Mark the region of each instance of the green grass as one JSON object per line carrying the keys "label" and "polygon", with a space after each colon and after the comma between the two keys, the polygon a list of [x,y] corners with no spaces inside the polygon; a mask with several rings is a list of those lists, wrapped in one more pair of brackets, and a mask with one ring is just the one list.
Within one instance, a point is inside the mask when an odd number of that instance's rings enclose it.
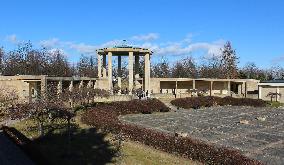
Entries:
{"label": "green grass", "polygon": [[278,107],[284,106],[284,103],[281,103],[276,101],[270,102],[271,101],[267,102],[269,106],[273,107],[274,108],[280,108]]}
{"label": "green grass", "polygon": [[66,122],[58,120],[54,123],[52,128],[49,124],[45,125],[46,133],[45,137],[39,138],[37,127],[37,123],[29,119],[13,124],[17,129],[29,138],[33,140],[33,144],[37,147],[49,164],[64,164],[68,165],[83,164],[139,164],[143,165],[154,164],[200,164],[200,163],[174,155],[163,152],[139,143],[127,140],[123,142],[120,151],[118,151],[117,142],[114,138],[114,135],[102,133],[80,122],[80,114],[83,112],[79,112],[78,115],[72,123],[72,138],[69,144],[68,135],[66,129]]}
{"label": "green grass", "polygon": [[151,164],[152,165],[161,165],[159,164],[166,165],[179,164],[186,165],[190,165],[201,164],[201,163],[173,155],[157,150],[145,145],[130,141],[125,141],[122,147],[122,158],[117,161],[116,164],[121,164],[125,165],[136,164],[147,165]]}

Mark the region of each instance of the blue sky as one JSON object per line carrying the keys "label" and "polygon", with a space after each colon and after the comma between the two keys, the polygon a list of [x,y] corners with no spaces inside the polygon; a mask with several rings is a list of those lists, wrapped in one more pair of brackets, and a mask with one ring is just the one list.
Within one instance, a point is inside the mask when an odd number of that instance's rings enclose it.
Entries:
{"label": "blue sky", "polygon": [[84,0],[70,0],[66,1],[52,0],[45,1],[27,0],[4,0],[0,2],[1,9],[0,12],[0,45],[9,50],[15,48],[18,43],[30,40],[37,48],[41,45],[47,46],[49,49],[58,48],[65,52],[70,61],[76,61],[81,54],[94,55],[94,50],[106,46],[112,46],[120,43],[121,40],[126,39],[129,44],[146,47],[153,49],[155,53],[153,59],[157,61],[163,56],[167,57],[171,61],[175,61],[186,56],[191,56],[198,61],[205,57],[220,53],[219,49],[227,40],[231,41],[240,59],[240,67],[249,62],[255,62],[259,67],[266,68],[277,65],[284,66],[284,10],[283,12],[284,1],[280,0],[197,0],[145,0],[141,1],[127,0],[102,0],[98,1]]}

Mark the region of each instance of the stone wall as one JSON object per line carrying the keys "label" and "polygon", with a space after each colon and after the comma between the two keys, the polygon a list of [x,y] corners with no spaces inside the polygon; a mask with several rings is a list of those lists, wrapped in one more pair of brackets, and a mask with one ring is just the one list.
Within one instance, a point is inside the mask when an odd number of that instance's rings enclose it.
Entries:
{"label": "stone wall", "polygon": [[135,96],[127,95],[112,95],[106,98],[104,97],[95,97],[94,101],[95,100],[97,102],[105,102],[120,101],[129,101],[137,98]]}
{"label": "stone wall", "polygon": [[101,89],[108,90],[109,86],[108,79],[106,78],[100,78],[96,80],[95,84],[95,88],[97,88]]}
{"label": "stone wall", "polygon": [[[271,100],[271,97],[267,96],[269,92],[276,93],[277,91],[277,87],[272,86],[262,86],[261,93],[261,99],[269,101]],[[278,96],[277,100],[280,102],[284,103],[284,87],[278,87],[279,88],[279,92],[282,96],[280,97]],[[273,98],[273,101],[276,101],[276,98]]]}
{"label": "stone wall", "polygon": [[6,88],[10,88],[14,90],[16,90],[17,93],[20,100],[24,101],[28,101],[29,99],[29,91],[30,93],[29,87],[29,83],[19,80],[11,79],[1,79],[0,82],[0,87]]}
{"label": "stone wall", "polygon": [[247,83],[247,91],[253,91],[258,90],[258,85],[256,85],[260,82],[257,80],[253,80],[255,81],[249,81],[245,82]]}

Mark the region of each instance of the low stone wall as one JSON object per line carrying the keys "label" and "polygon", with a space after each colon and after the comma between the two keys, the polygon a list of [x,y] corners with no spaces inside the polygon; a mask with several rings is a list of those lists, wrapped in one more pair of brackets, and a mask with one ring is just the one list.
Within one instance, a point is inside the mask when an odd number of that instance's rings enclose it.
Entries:
{"label": "low stone wall", "polygon": [[258,99],[258,94],[247,94],[247,98]]}
{"label": "low stone wall", "polygon": [[127,95],[112,95],[106,98],[104,97],[96,97],[95,100],[97,102],[104,102],[119,101],[129,101],[137,98],[135,96]]}
{"label": "low stone wall", "polygon": [[174,97],[176,96],[171,93],[166,93],[168,94],[162,93],[164,94],[156,93],[155,94],[151,94],[151,98],[158,98],[156,99],[163,98],[176,98]]}

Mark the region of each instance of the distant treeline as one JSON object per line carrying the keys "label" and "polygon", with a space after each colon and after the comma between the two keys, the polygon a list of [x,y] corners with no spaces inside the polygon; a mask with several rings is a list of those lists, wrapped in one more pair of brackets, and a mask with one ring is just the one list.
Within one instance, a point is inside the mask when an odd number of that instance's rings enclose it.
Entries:
{"label": "distant treeline", "polygon": [[7,52],[5,52],[3,48],[0,48],[0,74],[5,75],[39,75],[62,76],[83,76],[96,77],[97,75],[96,59],[92,56],[87,56],[81,55],[80,60],[74,64],[70,64],[67,59],[67,57],[62,51],[58,50],[48,50],[44,48],[38,49],[33,48],[32,44],[28,42],[29,43],[20,44],[17,49]]}
{"label": "distant treeline", "polygon": [[[168,77],[199,78],[247,78],[263,80],[280,79],[284,79],[284,69],[281,67],[274,67],[267,69],[260,69],[253,63],[247,63],[244,67],[240,68],[238,66],[239,59],[231,45],[228,41],[222,49],[221,55],[215,56],[214,55],[204,58],[197,64],[191,56],[189,56],[177,62],[171,63],[165,58],[162,59],[158,62],[151,64],[151,76],[163,78]],[[2,48],[0,48],[0,75],[38,75],[61,76],[80,76],[97,77],[97,61],[96,56],[93,55],[89,56],[81,55],[79,61],[73,64],[68,63],[67,56],[61,51],[56,49],[52,51],[44,48],[39,49],[35,49],[30,42],[21,44],[14,50],[10,51],[6,51]],[[126,59],[122,68],[122,77],[127,78],[128,74],[127,63]],[[144,61],[141,59],[139,69],[140,75],[143,76],[144,70]],[[117,67],[113,67],[113,76],[117,77]]]}
{"label": "distant treeline", "polygon": [[252,62],[248,62],[245,66],[240,68],[237,64],[239,63],[239,58],[236,54],[236,52],[228,41],[221,50],[222,51],[221,55],[216,56],[216,55],[204,58],[197,64],[191,56],[185,58],[172,64],[169,63],[167,59],[163,59],[156,63],[152,65],[152,77],[183,77],[188,78],[186,77],[195,78],[231,78],[254,79],[263,80],[284,79],[284,68],[277,66],[272,67],[267,69],[262,69],[256,66],[256,64]]}

